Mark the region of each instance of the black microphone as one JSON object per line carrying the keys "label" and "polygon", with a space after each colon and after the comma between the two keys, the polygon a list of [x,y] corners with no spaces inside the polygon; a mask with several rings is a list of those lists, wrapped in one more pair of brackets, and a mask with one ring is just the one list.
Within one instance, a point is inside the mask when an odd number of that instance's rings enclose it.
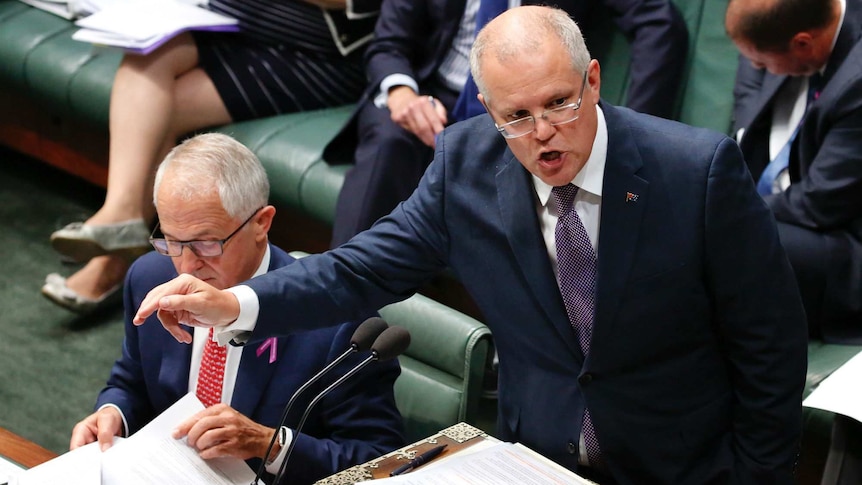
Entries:
{"label": "black microphone", "polygon": [[291,397],[282,414],[276,427],[261,464],[251,485],[257,485],[265,470],[267,460],[277,439],[280,428],[284,425],[290,410],[298,396],[306,390],[332,369],[354,353],[371,349],[381,334],[388,328],[388,324],[380,317],[371,317],[358,326],[350,340],[350,347],[342,354],[303,384]]}
{"label": "black microphone", "polygon": [[385,361],[393,359],[402,353],[410,346],[410,334],[404,327],[393,326],[384,330],[374,342],[371,347],[371,355],[362,361],[322,391],[309,403],[294,432],[294,436],[289,445],[284,459],[273,483],[278,485],[283,477],[287,465],[300,433],[311,410],[325,395],[361,370],[373,361]]}

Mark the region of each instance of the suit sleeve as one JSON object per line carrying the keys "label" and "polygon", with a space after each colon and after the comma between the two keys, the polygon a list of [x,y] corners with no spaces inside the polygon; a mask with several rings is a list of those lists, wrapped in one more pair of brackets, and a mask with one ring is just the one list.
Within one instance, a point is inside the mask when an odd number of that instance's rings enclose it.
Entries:
{"label": "suit sleeve", "polygon": [[[800,181],[795,179],[784,193],[770,196],[767,201],[777,220],[818,231],[827,231],[846,228],[856,223],[862,215],[862,127],[862,100],[857,90],[846,90],[843,96],[833,97],[827,105],[814,105],[807,116],[815,116],[812,123],[806,123],[800,128],[798,150],[803,165],[809,165]],[[826,97],[821,97],[821,101],[827,101]]]}
{"label": "suit sleeve", "polygon": [[[119,407],[126,419],[130,434],[134,433],[152,419],[156,415],[148,399],[138,342],[138,330],[142,327],[137,327],[132,324],[132,318],[138,305],[132,301],[132,286],[131,282],[136,266],[133,265],[126,276],[124,284],[124,316],[125,336],[123,342],[121,357],[116,361],[112,369],[105,388],[101,391],[97,399],[96,409],[106,404],[110,403]],[[154,324],[150,321],[148,325]]]}
{"label": "suit sleeve", "polygon": [[673,117],[688,52],[688,33],[686,25],[679,11],[668,0],[605,0],[605,4],[613,12],[616,25],[622,31],[629,41],[631,48],[630,84],[628,89],[627,106],[635,110],[669,119]]}
{"label": "suit sleeve", "polygon": [[801,432],[801,398],[806,375],[807,347],[807,328],[800,299],[793,274],[779,241],[773,218],[756,193],[735,143],[725,138],[718,146],[709,169],[705,209],[706,275],[713,292],[715,318],[719,340],[725,354],[733,389],[733,451],[735,462],[736,483],[792,483],[792,471],[797,457]]}
{"label": "suit sleeve", "polygon": [[422,33],[426,31],[428,15],[426,1],[404,0],[388,0],[382,3],[380,15],[375,27],[374,36],[365,53],[366,72],[370,86],[376,87],[387,76],[393,74],[406,74],[414,79],[418,77],[413,68],[419,61],[418,57],[424,55],[421,45],[424,40]]}
{"label": "suit sleeve", "polygon": [[259,316],[250,341],[261,341],[265,338],[334,325],[347,321],[359,321],[386,305],[408,298],[447,266],[449,238],[445,221],[444,172],[444,137],[438,139],[435,157],[411,197],[374,225],[343,245],[322,254],[312,255],[246,282],[258,297],[260,306]]}

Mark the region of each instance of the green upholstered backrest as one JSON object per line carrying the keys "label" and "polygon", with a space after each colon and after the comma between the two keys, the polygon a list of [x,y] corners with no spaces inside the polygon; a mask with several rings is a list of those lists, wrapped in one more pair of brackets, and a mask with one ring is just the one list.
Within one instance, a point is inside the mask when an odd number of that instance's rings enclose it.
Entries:
{"label": "green upholstered backrest", "polygon": [[395,385],[396,401],[405,421],[406,438],[411,442],[431,435],[442,429],[462,421],[473,422],[476,416],[491,336],[489,329],[479,321],[424,296],[417,294],[405,300],[380,309],[380,314],[389,324],[405,327],[411,334],[411,345],[401,358],[402,373]]}
{"label": "green upholstered backrest", "polygon": [[332,223],[337,199],[346,171],[351,165],[331,165],[322,160],[322,153],[325,147],[347,120],[355,106],[346,106],[284,115],[230,124],[215,130],[232,136],[255,152],[267,171],[272,189],[272,202],[280,206],[298,209],[322,221]]}
{"label": "green upholstered backrest", "polygon": [[[676,119],[691,125],[710,128],[726,134],[729,130],[733,104],[733,87],[737,62],[737,51],[725,32],[723,19],[728,0],[673,0],[685,20],[689,33],[689,44],[688,59],[676,108]],[[595,13],[584,33],[592,55],[600,61],[602,72],[602,98],[612,104],[625,105],[629,77],[630,48],[627,40],[615,27],[609,12],[598,5]]]}
{"label": "green upholstered backrest", "polygon": [[[415,294],[406,300],[389,305],[379,310],[381,317],[389,324],[406,328],[411,333],[411,345],[399,358],[401,374],[395,384],[395,396],[398,407],[404,419],[407,442],[414,442],[461,421],[472,422],[477,414],[486,360],[488,356],[491,338],[490,330],[482,323],[443,304],[419,294]],[[307,253],[296,251],[289,253],[295,257],[304,257]]]}
{"label": "green upholstered backrest", "polygon": [[808,346],[808,368],[804,396],[807,397],[813,390],[818,385],[833,372],[862,350],[862,346],[852,345],[827,344],[818,340],[810,340]]}
{"label": "green upholstered backrest", "polygon": [[35,9],[15,0],[0,0],[0,80],[22,90],[50,111],[52,115],[84,120],[107,127],[110,93],[114,76],[122,56],[120,50],[95,47],[90,44],[73,40],[71,36],[78,29],[71,22],[41,10]]}

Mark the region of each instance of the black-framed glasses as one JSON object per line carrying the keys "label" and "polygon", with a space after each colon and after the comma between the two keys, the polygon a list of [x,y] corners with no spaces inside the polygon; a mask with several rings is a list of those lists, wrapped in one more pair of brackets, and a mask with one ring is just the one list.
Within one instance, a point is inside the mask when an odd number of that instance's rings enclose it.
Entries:
{"label": "black-framed glasses", "polygon": [[[587,71],[585,69],[579,96],[576,102],[571,103],[551,109],[546,110],[539,116],[548,122],[553,126],[556,126],[572,122],[579,118],[579,112],[585,87],[587,83]],[[535,125],[536,121],[534,116],[530,115],[520,119],[500,125],[494,124],[504,138],[511,139],[520,137],[526,135],[535,131]]]}
{"label": "black-framed glasses", "polygon": [[226,237],[220,240],[202,240],[178,241],[154,237],[159,228],[159,224],[157,224],[149,238],[150,243],[158,253],[164,255],[172,257],[181,257],[184,247],[188,247],[197,257],[215,257],[223,254],[224,245],[258,214],[262,207],[254,211],[249,218],[244,221],[239,227]]}

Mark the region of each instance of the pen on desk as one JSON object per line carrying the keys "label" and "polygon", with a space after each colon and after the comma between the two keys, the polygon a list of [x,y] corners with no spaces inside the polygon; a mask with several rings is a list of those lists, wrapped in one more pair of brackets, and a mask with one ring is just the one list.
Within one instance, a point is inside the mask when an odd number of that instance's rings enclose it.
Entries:
{"label": "pen on desk", "polygon": [[444,444],[435,447],[423,453],[411,460],[407,463],[398,467],[390,473],[390,476],[395,476],[400,475],[418,467],[430,461],[436,457],[448,446]]}

